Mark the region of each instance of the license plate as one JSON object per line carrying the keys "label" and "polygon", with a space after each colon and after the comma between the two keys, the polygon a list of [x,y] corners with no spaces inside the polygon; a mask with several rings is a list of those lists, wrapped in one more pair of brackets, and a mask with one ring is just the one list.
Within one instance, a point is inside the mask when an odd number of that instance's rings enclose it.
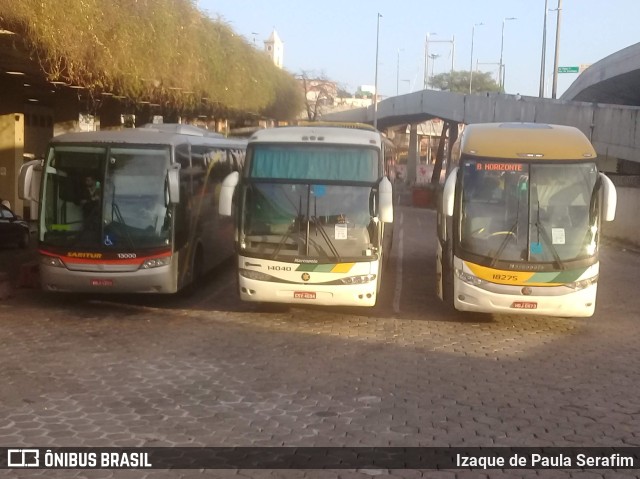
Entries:
{"label": "license plate", "polygon": [[537,303],[535,302],[525,302],[517,301],[512,303],[511,308],[520,309],[537,309]]}
{"label": "license plate", "polygon": [[316,299],[316,293],[314,292],[294,292],[293,295],[294,299],[307,299],[311,300],[312,299]]}
{"label": "license plate", "polygon": [[93,286],[100,287],[104,287],[113,286],[113,280],[109,279],[91,279],[90,281],[90,285]]}

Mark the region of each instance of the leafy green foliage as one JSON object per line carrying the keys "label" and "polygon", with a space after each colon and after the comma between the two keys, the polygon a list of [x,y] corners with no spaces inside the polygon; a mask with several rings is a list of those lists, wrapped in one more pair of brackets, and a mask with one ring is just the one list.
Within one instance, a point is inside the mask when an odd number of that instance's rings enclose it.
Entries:
{"label": "leafy green foliage", "polygon": [[[432,88],[441,90],[467,94],[469,91],[469,71],[453,71],[452,74],[448,73],[441,73],[431,78],[430,84]],[[492,77],[492,73],[482,72],[473,72],[472,83],[472,93],[500,92],[500,87]]]}
{"label": "leafy green foliage", "polygon": [[127,97],[135,101],[144,100],[184,112],[208,112],[213,114],[222,111],[278,112],[278,119],[294,118],[300,109],[302,98],[293,76],[277,68],[265,54],[234,33],[222,20],[209,18],[199,11],[194,0],[0,0],[0,24],[22,36],[50,81],[62,81],[83,86],[94,94],[109,92]]}

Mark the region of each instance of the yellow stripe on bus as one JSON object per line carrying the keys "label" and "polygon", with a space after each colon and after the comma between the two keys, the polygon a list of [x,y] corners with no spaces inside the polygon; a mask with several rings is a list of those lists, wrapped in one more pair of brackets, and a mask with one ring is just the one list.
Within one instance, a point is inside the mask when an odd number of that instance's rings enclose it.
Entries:
{"label": "yellow stripe on bus", "polygon": [[533,276],[536,275],[536,272],[527,272],[495,269],[482,266],[465,261],[464,263],[475,276],[479,278],[493,283],[509,285],[545,286],[556,286],[564,283],[537,281],[530,281]]}
{"label": "yellow stripe on bus", "polygon": [[330,271],[333,273],[348,273],[352,268],[355,264],[356,263],[339,263],[334,266],[334,268]]}

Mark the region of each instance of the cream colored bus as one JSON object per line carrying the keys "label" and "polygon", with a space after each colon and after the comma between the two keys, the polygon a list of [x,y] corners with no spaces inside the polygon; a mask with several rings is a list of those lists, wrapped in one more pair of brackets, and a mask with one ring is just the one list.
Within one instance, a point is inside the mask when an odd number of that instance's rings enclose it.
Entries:
{"label": "cream colored bus", "polygon": [[465,128],[452,153],[455,166],[446,179],[438,212],[437,281],[438,296],[461,311],[534,314],[567,317],[588,317],[594,314],[599,270],[598,252],[601,235],[601,222],[615,219],[616,191],[611,181],[596,169],[596,151],[583,133],[573,127],[531,123],[472,124]]}
{"label": "cream colored bus", "polygon": [[345,127],[320,125],[273,128],[259,131],[249,139],[243,174],[231,173],[224,181],[220,199],[220,214],[229,216],[237,208],[237,232],[238,289],[241,300],[251,302],[367,306],[375,305],[381,285],[384,260],[390,253],[393,215],[392,186],[388,178],[391,153],[388,141],[377,131],[371,128],[349,124]]}

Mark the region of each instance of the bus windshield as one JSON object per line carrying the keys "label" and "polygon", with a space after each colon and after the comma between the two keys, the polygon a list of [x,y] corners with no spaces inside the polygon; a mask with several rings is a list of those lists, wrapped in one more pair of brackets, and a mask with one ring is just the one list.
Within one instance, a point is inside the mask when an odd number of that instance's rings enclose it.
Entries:
{"label": "bus windshield", "polygon": [[595,162],[555,164],[532,163],[498,160],[463,160],[461,169],[462,177],[461,212],[459,227],[459,245],[462,251],[484,258],[490,267],[502,261],[513,262],[551,263],[561,268],[569,261],[592,257],[596,251],[599,218],[598,175]]}
{"label": "bus windshield", "polygon": [[372,239],[370,232],[374,231],[370,209],[370,201],[372,190],[371,186],[346,186],[342,185],[258,182],[252,182],[245,187],[241,235],[245,251],[272,259],[312,258],[330,261],[361,258],[372,255]]}
{"label": "bus windshield", "polygon": [[379,177],[379,151],[373,147],[360,146],[279,144],[275,145],[262,144],[254,146],[251,151],[250,160],[251,168],[249,174],[251,178],[339,181],[375,183]]}
{"label": "bus windshield", "polygon": [[146,148],[141,146],[111,147],[76,145],[58,145],[50,148],[44,176],[40,239],[43,243],[53,246],[93,248],[106,247],[122,250],[165,247],[171,243],[171,224],[165,185],[165,181],[170,155],[169,148]]}

